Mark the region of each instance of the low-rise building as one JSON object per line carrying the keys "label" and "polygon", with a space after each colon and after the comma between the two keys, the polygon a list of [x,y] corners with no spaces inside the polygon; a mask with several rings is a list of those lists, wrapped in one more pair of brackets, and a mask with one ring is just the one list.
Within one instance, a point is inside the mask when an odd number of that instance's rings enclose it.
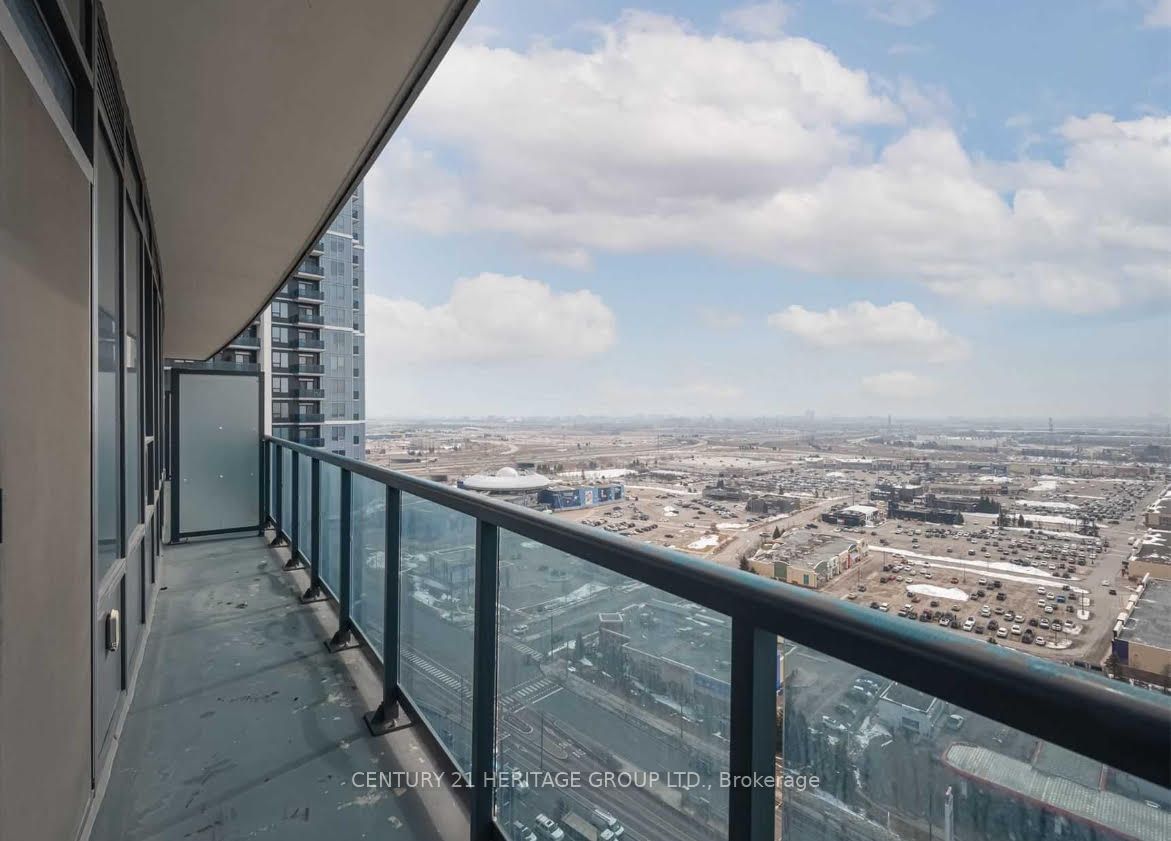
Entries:
{"label": "low-rise building", "polygon": [[923,734],[928,734],[943,711],[943,703],[936,697],[897,683],[891,683],[878,698],[876,710],[879,720],[892,730],[901,729]]}
{"label": "low-rise building", "polygon": [[1171,531],[1163,531],[1150,529],[1136,542],[1132,553],[1124,565],[1124,572],[1128,577],[1140,579],[1148,575],[1156,579],[1171,579]]}
{"label": "low-rise building", "polygon": [[1160,498],[1150,505],[1144,514],[1144,522],[1148,528],[1168,531],[1171,530],[1171,486],[1164,491]]}
{"label": "low-rise building", "polygon": [[1129,600],[1127,609],[1121,614],[1114,627],[1112,650],[1116,663],[1116,671],[1126,677],[1171,688],[1171,581],[1146,576],[1135,596]]}
{"label": "low-rise building", "polygon": [[555,485],[539,490],[537,497],[539,504],[549,506],[553,511],[584,508],[621,500],[624,496],[624,485],[620,483],[601,483],[579,486]]}
{"label": "low-rise building", "polygon": [[836,535],[815,534],[805,530],[797,530],[756,555],[749,563],[749,568],[760,574],[800,586],[819,589],[829,581],[868,558],[868,544],[863,540],[856,540]]}
{"label": "low-rise building", "polygon": [[749,513],[770,515],[780,513],[789,513],[799,508],[799,500],[778,494],[765,494],[749,499],[746,505],[746,509]]}

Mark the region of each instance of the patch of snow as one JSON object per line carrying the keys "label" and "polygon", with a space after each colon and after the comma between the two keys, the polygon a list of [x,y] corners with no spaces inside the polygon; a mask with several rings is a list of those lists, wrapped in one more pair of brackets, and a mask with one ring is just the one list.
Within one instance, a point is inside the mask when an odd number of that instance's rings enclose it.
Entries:
{"label": "patch of snow", "polygon": [[688,544],[688,548],[694,550],[703,550],[715,547],[719,542],[718,536],[709,534],[702,537],[692,543]]}
{"label": "patch of snow", "polygon": [[906,589],[911,592],[916,593],[934,598],[940,598],[958,601],[967,601],[969,597],[966,592],[957,588],[951,588],[928,584],[909,584]]}

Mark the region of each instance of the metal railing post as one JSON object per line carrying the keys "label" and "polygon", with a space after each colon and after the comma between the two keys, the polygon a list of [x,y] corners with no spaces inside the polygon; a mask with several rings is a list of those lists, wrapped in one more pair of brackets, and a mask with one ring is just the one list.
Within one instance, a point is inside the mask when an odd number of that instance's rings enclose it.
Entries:
{"label": "metal railing post", "polygon": [[471,781],[470,836],[473,841],[486,841],[493,838],[494,747],[496,678],[496,615],[499,530],[494,524],[476,520],[476,565],[473,661],[471,761]]}
{"label": "metal railing post", "polygon": [[313,524],[309,558],[310,585],[302,596],[302,601],[307,602],[319,600],[323,598],[322,588],[320,576],[320,484],[320,472],[321,464],[319,460],[311,457],[310,487],[311,505],[311,517]]}
{"label": "metal railing post", "polygon": [[401,491],[386,486],[385,540],[384,545],[384,596],[382,656],[383,666],[383,698],[378,708],[363,717],[372,735],[383,735],[392,728],[399,713],[399,598],[401,515]]}
{"label": "metal railing post", "polygon": [[291,492],[290,497],[292,510],[289,515],[291,525],[290,530],[290,556],[284,568],[288,570],[299,568],[301,564],[298,558],[300,550],[300,531],[301,525],[299,521],[299,466],[300,456],[295,452],[291,452]]}
{"label": "metal railing post", "polygon": [[730,841],[774,841],[775,787],[767,784],[775,774],[777,637],[758,629],[747,619],[734,617],[732,621],[729,769],[732,781],[729,791],[728,831]]}
{"label": "metal railing post", "polygon": [[326,645],[332,653],[353,646],[353,625],[351,617],[352,583],[352,471],[342,469],[340,475],[340,517],[339,564],[340,584],[338,596],[339,606],[339,628]]}
{"label": "metal railing post", "polygon": [[276,511],[276,516],[274,521],[275,535],[269,545],[273,547],[280,546],[285,542],[284,535],[284,527],[283,496],[282,489],[283,485],[281,447],[274,443],[275,469],[275,486],[273,495]]}

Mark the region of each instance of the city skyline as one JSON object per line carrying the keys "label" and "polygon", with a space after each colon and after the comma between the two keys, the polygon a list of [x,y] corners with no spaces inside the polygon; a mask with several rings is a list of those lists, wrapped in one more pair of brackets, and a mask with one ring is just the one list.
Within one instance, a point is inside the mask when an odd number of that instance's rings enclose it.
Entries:
{"label": "city skyline", "polygon": [[765,415],[1048,417],[1162,417],[1171,385],[1165,366],[1142,364],[1153,348],[1167,347],[1171,204],[1159,186],[1171,178],[1171,119],[1166,115],[1168,19],[1153,3],[1071,8],[1059,19],[1033,7],[995,15],[933,3],[844,2],[831,4],[763,3],[720,11],[698,4],[499,4],[481,5],[369,176],[369,416]]}

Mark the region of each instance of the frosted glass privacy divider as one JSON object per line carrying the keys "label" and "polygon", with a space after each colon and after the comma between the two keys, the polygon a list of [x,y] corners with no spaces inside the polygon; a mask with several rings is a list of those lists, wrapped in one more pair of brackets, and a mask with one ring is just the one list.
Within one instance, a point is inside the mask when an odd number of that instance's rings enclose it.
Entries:
{"label": "frosted glass privacy divider", "polygon": [[260,438],[261,392],[259,375],[230,372],[212,372],[173,367],[171,371],[172,415],[171,440],[177,442],[174,468],[176,475],[171,487],[172,541],[191,536],[261,529],[261,489]]}

